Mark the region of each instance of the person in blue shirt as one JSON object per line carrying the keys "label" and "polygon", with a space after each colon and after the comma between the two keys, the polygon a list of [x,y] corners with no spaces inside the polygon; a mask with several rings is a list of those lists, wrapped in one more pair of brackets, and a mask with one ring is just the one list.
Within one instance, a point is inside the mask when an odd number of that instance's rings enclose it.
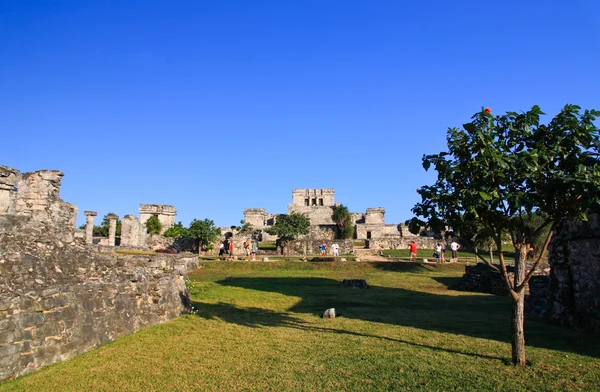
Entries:
{"label": "person in blue shirt", "polygon": [[320,248],[321,254],[321,256],[326,256],[326,253],[327,247],[324,240],[323,242],[322,240],[322,242],[319,248]]}

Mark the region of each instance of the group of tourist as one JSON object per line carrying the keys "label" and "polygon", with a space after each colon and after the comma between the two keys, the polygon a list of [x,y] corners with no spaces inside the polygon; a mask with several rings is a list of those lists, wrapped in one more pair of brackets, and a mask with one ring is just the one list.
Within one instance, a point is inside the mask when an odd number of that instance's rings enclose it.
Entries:
{"label": "group of tourist", "polygon": [[[243,245],[245,256],[248,261],[256,261],[256,256],[258,249],[258,245],[256,241],[249,238],[247,238]],[[221,258],[227,256],[226,260],[234,260],[234,248],[232,240],[225,239],[220,245],[219,256]]]}
{"label": "group of tourist", "polygon": [[[436,259],[436,263],[446,263],[445,254],[446,249],[446,245],[442,242],[438,242],[435,247],[433,255]],[[409,257],[409,261],[416,261],[417,255],[417,243],[412,239],[409,243],[408,248],[410,253]],[[450,248],[452,252],[452,257],[450,262],[458,262],[458,251],[461,247],[456,240],[452,240],[454,241],[450,244]]]}

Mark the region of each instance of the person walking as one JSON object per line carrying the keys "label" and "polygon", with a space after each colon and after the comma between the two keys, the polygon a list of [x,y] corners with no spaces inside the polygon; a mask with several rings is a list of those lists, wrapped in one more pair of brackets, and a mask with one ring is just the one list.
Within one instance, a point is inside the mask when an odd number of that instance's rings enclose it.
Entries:
{"label": "person walking", "polygon": [[411,240],[408,246],[410,254],[409,257],[409,261],[416,261],[417,255],[417,245],[415,241],[413,240]]}
{"label": "person walking", "polygon": [[454,239],[450,246],[452,253],[452,262],[458,262],[458,250],[459,250],[461,246],[457,243],[456,239]]}
{"label": "person walking", "polygon": [[251,249],[252,261],[256,261],[256,256],[258,248],[257,244],[255,240],[253,240],[251,244]]}
{"label": "person walking", "polygon": [[234,253],[233,240],[229,240],[228,242],[228,246],[229,260],[233,261]]}
{"label": "person walking", "polygon": [[339,245],[334,240],[334,242],[331,247],[332,247],[333,253],[333,255],[336,259],[339,255]]}
{"label": "person walking", "polygon": [[436,245],[434,253],[435,258],[437,263],[441,263],[442,246],[441,242],[438,242]]}
{"label": "person walking", "polygon": [[247,238],[243,245],[244,249],[245,255],[248,261],[252,260],[251,259],[251,243],[249,238]]}
{"label": "person walking", "polygon": [[324,239],[319,247],[321,254],[321,256],[326,256],[326,252],[327,248]]}

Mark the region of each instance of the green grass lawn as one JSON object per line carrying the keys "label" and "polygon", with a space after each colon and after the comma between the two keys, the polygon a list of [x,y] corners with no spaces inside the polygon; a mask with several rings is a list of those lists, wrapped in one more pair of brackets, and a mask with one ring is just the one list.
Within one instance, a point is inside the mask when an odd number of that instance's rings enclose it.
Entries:
{"label": "green grass lawn", "polygon": [[[0,384],[0,391],[185,391],[201,390],[312,391],[318,390],[351,391],[391,390],[400,391],[595,391],[600,384],[600,340],[572,330],[551,326],[532,318],[526,319],[526,336],[529,367],[522,369],[510,366],[510,302],[508,298],[475,293],[453,291],[448,289],[462,274],[464,265],[434,265],[411,263],[279,263],[209,262],[191,276],[197,283],[193,298],[197,312],[139,332],[60,364],[53,365],[34,374]],[[341,279],[367,279],[370,289],[340,288]],[[321,319],[322,311],[334,306],[340,316],[335,319]]]}

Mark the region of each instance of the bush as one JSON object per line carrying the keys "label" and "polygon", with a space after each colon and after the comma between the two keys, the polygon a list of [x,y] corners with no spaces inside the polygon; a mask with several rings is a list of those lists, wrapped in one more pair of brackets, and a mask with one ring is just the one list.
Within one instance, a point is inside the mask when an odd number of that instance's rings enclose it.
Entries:
{"label": "bush", "polygon": [[159,253],[170,254],[178,254],[178,252],[172,249],[168,249],[163,248],[155,250],[155,252]]}
{"label": "bush", "polygon": [[162,225],[160,221],[159,220],[157,215],[152,215],[145,224],[147,229],[147,232],[151,235],[158,234],[160,233],[162,229]]}

